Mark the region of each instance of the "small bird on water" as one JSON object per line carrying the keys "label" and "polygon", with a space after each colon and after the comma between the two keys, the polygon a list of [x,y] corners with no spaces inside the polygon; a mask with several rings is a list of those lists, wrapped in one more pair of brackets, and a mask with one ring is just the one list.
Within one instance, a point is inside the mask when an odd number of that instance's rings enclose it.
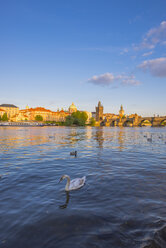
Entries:
{"label": "small bird on water", "polygon": [[149,138],[147,138],[147,141],[152,142],[152,136]]}
{"label": "small bird on water", "polygon": [[59,183],[60,182],[64,179],[67,178],[67,182],[65,187],[65,191],[69,191],[78,189],[82,187],[83,186],[84,186],[86,178],[85,176],[81,178],[76,178],[72,180],[70,178],[68,175],[63,175],[60,179]]}
{"label": "small bird on water", "polygon": [[75,152],[70,152],[70,154],[71,156],[75,156],[76,158],[77,154],[77,151],[73,151]]}

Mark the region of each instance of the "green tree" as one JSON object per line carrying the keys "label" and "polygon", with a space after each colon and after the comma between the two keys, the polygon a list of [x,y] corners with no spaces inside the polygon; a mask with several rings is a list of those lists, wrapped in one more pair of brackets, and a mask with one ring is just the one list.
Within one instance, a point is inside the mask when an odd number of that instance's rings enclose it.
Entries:
{"label": "green tree", "polygon": [[88,117],[86,113],[87,112],[82,112],[78,111],[73,113],[72,113],[70,117],[69,115],[66,119],[66,125],[69,126],[74,125],[81,126],[85,126],[86,121]]}
{"label": "green tree", "polygon": [[35,121],[43,121],[43,117],[40,115],[36,115],[35,117]]}
{"label": "green tree", "polygon": [[65,125],[70,126],[74,124],[74,118],[71,116],[67,116],[66,118]]}
{"label": "green tree", "polygon": [[2,118],[0,115],[0,120],[1,122]]}
{"label": "green tree", "polygon": [[3,121],[8,121],[7,113],[4,113],[1,119]]}
{"label": "green tree", "polygon": [[95,121],[96,123],[95,118],[92,117],[90,120],[90,124],[91,126],[95,126]]}

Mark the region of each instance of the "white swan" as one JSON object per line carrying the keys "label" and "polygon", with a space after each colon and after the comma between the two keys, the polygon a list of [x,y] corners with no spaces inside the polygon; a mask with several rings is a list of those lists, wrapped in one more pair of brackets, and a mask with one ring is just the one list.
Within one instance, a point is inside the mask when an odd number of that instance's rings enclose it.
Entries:
{"label": "white swan", "polygon": [[80,188],[84,185],[86,178],[85,176],[81,178],[76,178],[72,180],[69,179],[71,178],[67,175],[63,175],[60,179],[59,183],[60,182],[64,179],[67,178],[67,183],[65,187],[65,190],[68,191],[75,190]]}

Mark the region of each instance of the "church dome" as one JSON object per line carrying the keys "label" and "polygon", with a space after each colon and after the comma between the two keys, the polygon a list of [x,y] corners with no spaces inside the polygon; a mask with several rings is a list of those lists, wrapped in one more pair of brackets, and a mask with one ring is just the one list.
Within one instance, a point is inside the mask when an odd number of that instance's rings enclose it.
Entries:
{"label": "church dome", "polygon": [[77,111],[77,107],[73,104],[75,103],[72,103],[69,108],[69,111],[70,113],[75,112]]}

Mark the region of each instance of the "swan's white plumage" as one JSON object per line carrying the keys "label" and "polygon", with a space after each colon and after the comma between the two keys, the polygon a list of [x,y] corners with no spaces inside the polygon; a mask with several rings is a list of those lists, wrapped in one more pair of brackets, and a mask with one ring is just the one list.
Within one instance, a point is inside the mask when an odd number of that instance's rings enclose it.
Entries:
{"label": "swan's white plumage", "polygon": [[76,178],[72,180],[69,179],[71,178],[67,175],[63,175],[60,180],[61,181],[66,178],[67,178],[67,185],[66,183],[65,190],[68,191],[75,190],[81,188],[85,183],[86,178],[85,176],[81,178]]}

